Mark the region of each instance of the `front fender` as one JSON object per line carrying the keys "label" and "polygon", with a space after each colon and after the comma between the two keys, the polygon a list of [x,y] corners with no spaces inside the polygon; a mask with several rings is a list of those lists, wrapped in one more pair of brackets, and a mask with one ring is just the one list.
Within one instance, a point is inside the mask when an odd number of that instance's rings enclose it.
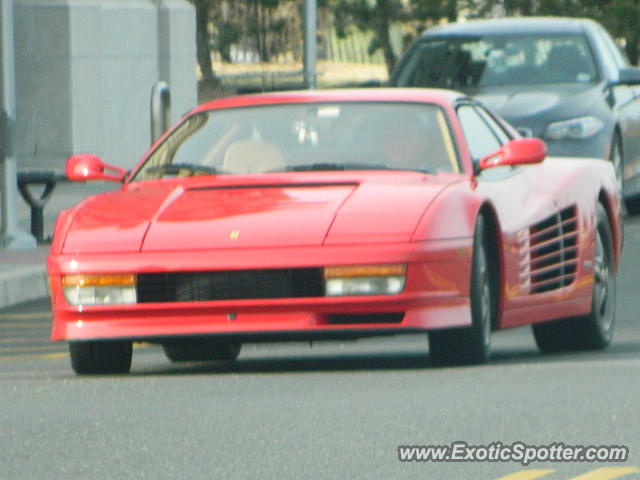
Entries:
{"label": "front fender", "polygon": [[440,193],[429,206],[423,215],[412,237],[412,241],[423,241],[459,238],[471,238],[474,233],[476,217],[486,200],[484,196],[472,189],[471,183],[464,182],[451,185]]}

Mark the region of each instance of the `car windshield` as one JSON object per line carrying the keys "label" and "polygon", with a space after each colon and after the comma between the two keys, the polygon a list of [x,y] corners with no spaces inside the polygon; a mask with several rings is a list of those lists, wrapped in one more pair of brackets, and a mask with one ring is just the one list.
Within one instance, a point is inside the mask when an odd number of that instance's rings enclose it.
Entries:
{"label": "car windshield", "polygon": [[346,103],[285,104],[212,110],[188,116],[149,156],[143,165],[134,175],[133,181],[199,175],[221,175],[333,170],[412,170],[430,173],[459,171],[458,160],[445,115],[441,108],[433,104],[344,102]]}
{"label": "car windshield", "polygon": [[401,70],[396,83],[400,86],[413,86],[461,89],[512,84],[589,83],[597,80],[597,72],[590,49],[584,37],[579,35],[538,35],[482,36],[443,36],[428,38],[419,43]]}

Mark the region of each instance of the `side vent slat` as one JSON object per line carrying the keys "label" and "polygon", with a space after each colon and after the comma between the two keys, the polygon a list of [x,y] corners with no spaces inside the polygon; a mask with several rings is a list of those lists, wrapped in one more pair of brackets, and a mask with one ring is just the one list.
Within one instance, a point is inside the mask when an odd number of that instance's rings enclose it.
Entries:
{"label": "side vent slat", "polygon": [[575,206],[570,206],[530,227],[529,235],[530,255],[530,293],[534,294],[552,291],[569,285],[575,281],[577,268],[578,248],[578,231],[577,210]]}

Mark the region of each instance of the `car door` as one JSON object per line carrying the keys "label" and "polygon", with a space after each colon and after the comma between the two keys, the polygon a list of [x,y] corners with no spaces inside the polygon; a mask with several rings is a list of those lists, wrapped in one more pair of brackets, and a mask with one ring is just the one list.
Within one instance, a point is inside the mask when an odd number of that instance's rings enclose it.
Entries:
{"label": "car door", "polygon": [[[548,236],[561,224],[565,224],[576,230],[576,234],[572,241],[577,242],[577,230],[576,207],[567,207],[561,199],[540,193],[541,165],[511,167],[497,167],[484,170],[477,175],[477,191],[489,199],[497,214],[502,236],[501,240],[503,256],[503,277],[502,306],[504,310],[533,306],[545,301],[559,289],[571,283],[571,273],[548,265],[550,254],[546,247],[554,240]],[[456,110],[471,153],[475,161],[496,151],[512,137],[481,105],[469,103],[461,105]],[[575,245],[561,246],[577,257]]]}
{"label": "car door", "polygon": [[620,70],[630,67],[629,62],[606,31],[596,24],[592,32],[592,38],[599,61],[605,77],[610,81],[610,101],[615,112],[621,137],[624,160],[624,169],[625,197],[640,193],[640,87],[636,85],[628,85],[620,82]]}

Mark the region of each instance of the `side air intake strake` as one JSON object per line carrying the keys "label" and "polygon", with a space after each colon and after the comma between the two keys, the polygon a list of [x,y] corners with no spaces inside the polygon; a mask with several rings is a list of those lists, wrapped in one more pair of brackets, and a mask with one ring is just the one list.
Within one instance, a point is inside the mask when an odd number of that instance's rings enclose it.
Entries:
{"label": "side air intake strake", "polygon": [[576,275],[578,251],[578,229],[577,210],[575,205],[562,210],[557,213],[530,227],[530,237],[529,241],[531,266],[530,271],[530,294],[546,292],[561,288],[571,284],[575,279]]}

